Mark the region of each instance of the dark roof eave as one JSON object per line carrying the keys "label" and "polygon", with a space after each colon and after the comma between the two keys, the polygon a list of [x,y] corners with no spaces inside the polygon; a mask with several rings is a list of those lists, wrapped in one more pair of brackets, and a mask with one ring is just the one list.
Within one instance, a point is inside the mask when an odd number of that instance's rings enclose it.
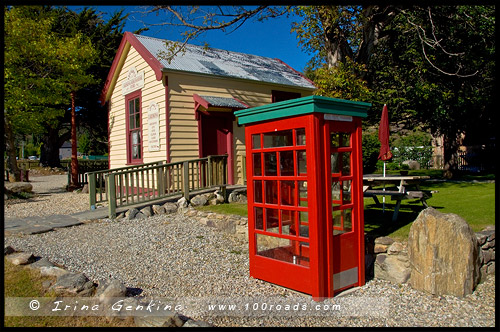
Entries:
{"label": "dark roof eave", "polygon": [[291,85],[279,83],[249,79],[238,77],[232,76],[228,76],[212,74],[202,73],[190,71],[180,70],[162,67],[162,73],[168,74],[168,72],[183,73],[188,73],[193,75],[197,75],[209,77],[213,77],[225,79],[233,79],[247,82],[260,83],[268,84],[277,86],[294,88],[298,88],[306,90],[313,91],[317,89],[316,87],[312,88],[313,87],[307,87],[296,85]]}

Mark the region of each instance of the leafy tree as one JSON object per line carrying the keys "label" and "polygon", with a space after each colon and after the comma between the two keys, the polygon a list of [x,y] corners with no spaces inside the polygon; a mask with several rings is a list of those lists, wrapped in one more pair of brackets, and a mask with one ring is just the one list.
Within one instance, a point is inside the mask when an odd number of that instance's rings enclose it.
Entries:
{"label": "leafy tree", "polygon": [[[15,150],[14,139],[16,135],[35,134],[41,137],[41,163],[46,166],[60,166],[58,148],[71,137],[71,96],[73,96],[76,119],[75,124],[89,128],[93,139],[100,144],[99,150],[106,150],[107,142],[107,110],[98,101],[102,88],[102,83],[106,77],[121,39],[126,16],[122,16],[122,11],[117,12],[106,22],[101,18],[102,14],[87,8],[77,14],[64,7],[15,6],[4,8],[6,25],[5,32],[5,130],[7,152],[11,173],[19,174],[14,154],[9,151]],[[97,54],[96,61],[92,61],[92,54]],[[71,90],[79,92],[72,95]],[[76,80],[75,73],[79,76]]]}
{"label": "leafy tree", "polygon": [[456,153],[460,136],[465,133],[467,138],[486,143],[494,132],[494,111],[493,104],[495,39],[494,28],[494,8],[486,6],[439,6],[435,7],[414,7],[400,12],[387,28],[387,39],[381,40],[369,64],[370,72],[367,78],[378,100],[388,100],[393,110],[394,120],[405,123],[410,129],[421,124],[435,136],[444,135],[445,168],[450,176],[457,168],[457,157]]}
{"label": "leafy tree", "polygon": [[[108,74],[117,49],[123,36],[123,29],[127,15],[123,16],[123,10],[117,11],[105,22],[102,18],[103,13],[99,12],[92,8],[85,8],[78,13],[72,11],[65,7],[50,7],[49,9],[57,13],[57,17],[52,30],[63,36],[72,36],[79,33],[86,36],[91,42],[97,54],[95,60],[85,72],[93,76],[93,80],[81,89],[75,97],[75,104],[78,110],[76,114],[76,122],[78,127],[86,128],[92,140],[96,143],[98,151],[107,151],[107,108],[98,101],[102,90],[102,85]],[[70,104],[64,105],[65,116],[52,126],[47,126],[47,134],[44,139],[42,165],[59,165],[58,152],[59,147],[70,138]]]}
{"label": "leafy tree", "polygon": [[63,85],[58,78],[62,64],[59,57],[63,45],[50,30],[55,18],[48,13],[41,12],[38,8],[28,7],[4,7],[5,27],[4,37],[5,42],[4,61],[4,126],[8,171],[12,174],[16,181],[20,181],[20,172],[17,166],[16,159],[15,134],[40,133],[44,131],[43,124],[55,122],[64,112],[54,106],[64,103],[66,96]]}

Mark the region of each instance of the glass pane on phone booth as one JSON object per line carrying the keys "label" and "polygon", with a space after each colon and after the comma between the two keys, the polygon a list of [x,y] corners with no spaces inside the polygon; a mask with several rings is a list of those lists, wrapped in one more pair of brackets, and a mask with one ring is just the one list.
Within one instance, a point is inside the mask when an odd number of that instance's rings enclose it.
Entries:
{"label": "glass pane on phone booth", "polygon": [[280,233],[287,235],[296,235],[296,228],[297,230],[296,221],[296,211],[290,210],[281,210],[281,214],[282,232]]}
{"label": "glass pane on phone booth", "polygon": [[294,174],[294,164],[293,151],[281,151],[280,153],[279,151],[280,161],[280,176],[293,176]]}
{"label": "glass pane on phone booth", "polygon": [[267,176],[277,176],[277,165],[276,152],[267,152],[265,153],[264,154],[264,175]]}

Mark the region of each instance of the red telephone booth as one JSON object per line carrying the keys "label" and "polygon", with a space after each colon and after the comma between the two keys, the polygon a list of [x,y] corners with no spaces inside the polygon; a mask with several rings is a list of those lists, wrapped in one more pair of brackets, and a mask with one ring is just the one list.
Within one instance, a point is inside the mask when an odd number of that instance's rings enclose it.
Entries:
{"label": "red telephone booth", "polygon": [[361,118],[365,117],[371,104],[316,96],[310,96],[235,112],[240,124],[245,124],[250,270],[250,276],[312,295],[316,299],[331,297],[336,293],[350,287],[364,285],[364,237],[361,142],[362,135]]}

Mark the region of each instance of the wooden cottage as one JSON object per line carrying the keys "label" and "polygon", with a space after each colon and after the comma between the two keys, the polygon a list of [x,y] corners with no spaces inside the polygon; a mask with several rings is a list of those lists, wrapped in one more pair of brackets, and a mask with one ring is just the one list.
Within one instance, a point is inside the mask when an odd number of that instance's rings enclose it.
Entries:
{"label": "wooden cottage", "polygon": [[165,40],[125,32],[106,81],[101,101],[108,104],[109,146],[109,168],[115,168],[164,160],[174,162],[214,155],[228,155],[228,184],[244,183],[245,132],[244,127],[238,126],[233,111],[264,105],[269,103],[311,95],[315,87],[311,81],[289,66],[277,59],[188,45],[169,62],[160,56],[168,52]]}

